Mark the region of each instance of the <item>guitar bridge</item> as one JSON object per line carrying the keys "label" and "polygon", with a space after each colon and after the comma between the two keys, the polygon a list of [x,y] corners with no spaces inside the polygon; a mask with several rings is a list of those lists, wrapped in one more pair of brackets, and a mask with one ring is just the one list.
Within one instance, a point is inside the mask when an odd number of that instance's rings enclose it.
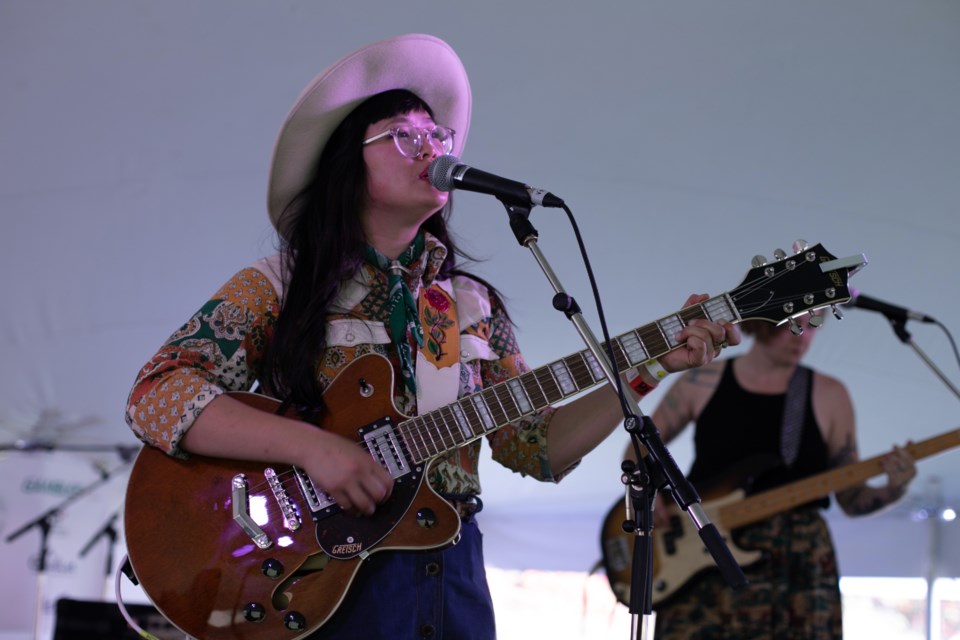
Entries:
{"label": "guitar bridge", "polygon": [[266,534],[251,517],[246,478],[242,473],[232,477],[232,516],[237,525],[247,534],[258,548],[266,549],[272,546],[272,542]]}
{"label": "guitar bridge", "polygon": [[270,487],[283,515],[284,525],[288,530],[293,531],[299,530],[301,523],[299,515],[291,499],[283,486],[274,469],[270,468],[265,468],[264,473],[265,479]]}

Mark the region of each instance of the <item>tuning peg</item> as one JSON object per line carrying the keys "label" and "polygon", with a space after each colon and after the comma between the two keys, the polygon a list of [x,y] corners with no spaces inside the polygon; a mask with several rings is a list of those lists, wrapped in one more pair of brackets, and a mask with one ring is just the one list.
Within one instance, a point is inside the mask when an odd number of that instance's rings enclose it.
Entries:
{"label": "tuning peg", "polygon": [[808,325],[814,328],[818,328],[823,325],[824,319],[822,315],[811,311],[809,314]]}
{"label": "tuning peg", "polygon": [[788,322],[789,322],[790,330],[795,336],[801,336],[804,330],[794,318],[790,318]]}
{"label": "tuning peg", "polygon": [[807,241],[802,239],[798,239],[793,242],[792,247],[794,254],[798,254],[808,249],[809,245]]}
{"label": "tuning peg", "polygon": [[841,320],[844,318],[843,314],[836,304],[832,305],[831,304],[831,309],[834,316],[837,320]]}
{"label": "tuning peg", "polygon": [[756,268],[763,266],[767,264],[767,260],[765,256],[757,254],[753,257],[751,261],[751,266]]}
{"label": "tuning peg", "polygon": [[774,252],[774,258],[777,260],[781,260],[785,258],[787,254],[786,253],[782,248],[777,248]]}

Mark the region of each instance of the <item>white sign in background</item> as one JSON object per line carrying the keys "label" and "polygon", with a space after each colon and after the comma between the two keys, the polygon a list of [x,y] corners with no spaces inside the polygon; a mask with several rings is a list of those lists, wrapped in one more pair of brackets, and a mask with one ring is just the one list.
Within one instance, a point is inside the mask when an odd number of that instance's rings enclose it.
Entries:
{"label": "white sign in background", "polygon": [[[0,494],[0,566],[4,567],[4,578],[0,585],[0,640],[47,640],[53,636],[57,599],[114,601],[114,575],[125,553],[122,522],[123,498],[130,466],[116,452],[82,453],[63,451],[7,451],[0,458],[0,475],[5,487]],[[42,526],[33,526],[20,533],[22,528],[38,520],[52,510],[57,513],[49,518],[45,572],[41,575],[38,568],[43,536]],[[94,539],[110,523],[116,532],[115,544],[108,534]],[[135,594],[131,600],[138,603],[146,601]],[[7,539],[20,532],[13,541]],[[121,582],[130,583],[125,576]]]}

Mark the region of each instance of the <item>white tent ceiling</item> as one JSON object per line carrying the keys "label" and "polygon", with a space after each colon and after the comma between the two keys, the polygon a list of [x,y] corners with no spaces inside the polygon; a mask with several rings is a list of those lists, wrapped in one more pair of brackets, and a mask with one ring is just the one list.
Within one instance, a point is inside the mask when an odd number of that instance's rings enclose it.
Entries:
{"label": "white tent ceiling", "polygon": [[[754,257],[803,238],[841,257],[864,253],[870,262],[852,283],[867,294],[931,314],[953,331],[958,313],[955,258],[960,236],[960,4],[951,0],[806,2],[596,2],[563,6],[541,1],[458,4],[429,2],[207,2],[123,0],[83,2],[0,2],[0,205],[3,211],[0,349],[0,443],[33,440],[62,446],[135,444],[123,421],[124,401],[135,372],[160,343],[235,270],[273,251],[264,193],[271,148],[279,124],[302,87],[315,73],[348,50],[388,35],[424,30],[447,39],[462,57],[474,86],[473,122],[463,162],[551,190],[570,204],[585,237],[613,334],[674,312],[690,292],[720,293],[737,285]],[[958,428],[958,399],[877,314],[851,309],[816,340],[808,362],[846,381],[857,405],[862,457]],[[559,486],[540,486],[484,462],[488,560],[502,566],[588,568],[598,556],[598,521],[621,493],[618,458],[626,438],[615,435]],[[488,260],[476,268],[506,293],[527,361],[536,366],[583,348],[572,325],[550,307],[552,291],[533,259],[512,237],[503,209],[492,197],[459,193],[455,227],[469,251]],[[953,451],[925,461],[906,501],[888,515],[835,526],[843,568],[848,572],[921,575],[923,562],[885,551],[897,531],[920,531],[910,513],[939,499],[960,506],[960,453]],[[597,333],[594,306],[569,224],[558,210],[534,210],[541,248]],[[935,325],[909,323],[916,344],[955,384],[960,375],[947,335]],[[37,514],[1,511],[3,534]],[[682,469],[691,461],[688,439],[670,446]]]}

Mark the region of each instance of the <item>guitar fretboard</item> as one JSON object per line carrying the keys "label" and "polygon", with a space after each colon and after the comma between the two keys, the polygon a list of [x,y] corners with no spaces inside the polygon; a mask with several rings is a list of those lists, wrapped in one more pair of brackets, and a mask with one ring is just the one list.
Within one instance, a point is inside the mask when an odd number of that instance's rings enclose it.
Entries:
{"label": "guitar fretboard", "polygon": [[[583,350],[460,399],[449,405],[402,422],[397,429],[410,455],[418,462],[423,462],[463,445],[546,407],[606,381],[603,369],[589,350]],[[674,338],[691,320],[706,319],[716,322],[738,322],[740,318],[730,296],[725,293],[615,337],[611,341],[616,370],[622,373],[652,358],[659,357],[682,345]]]}
{"label": "guitar fretboard", "polygon": [[[886,453],[862,461],[817,474],[785,486],[768,490],[720,508],[718,519],[726,528],[732,529],[764,519],[778,513],[858,484],[884,473],[882,462]],[[914,460],[918,461],[950,448],[960,446],[960,428],[904,447]]]}

